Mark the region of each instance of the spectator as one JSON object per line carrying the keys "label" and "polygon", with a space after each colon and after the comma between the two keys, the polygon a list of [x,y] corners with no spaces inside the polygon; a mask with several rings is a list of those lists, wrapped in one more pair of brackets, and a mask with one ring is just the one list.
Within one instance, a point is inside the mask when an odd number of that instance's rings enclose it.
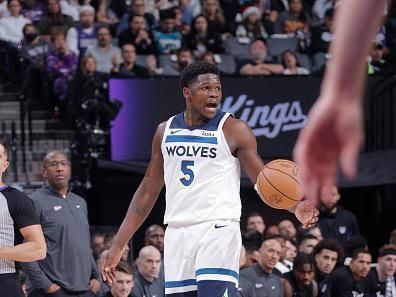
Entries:
{"label": "spectator", "polygon": [[113,67],[117,67],[122,61],[121,56],[121,50],[116,46],[112,45],[112,37],[109,28],[105,27],[98,28],[96,33],[97,43],[95,46],[90,46],[86,51],[84,56],[93,56],[97,63],[97,71],[105,73],[110,73]]}
{"label": "spectator", "polygon": [[117,16],[114,12],[108,5],[109,2],[105,0],[99,0],[99,4],[96,11],[96,18],[98,23],[103,26],[107,26],[113,34],[114,33],[116,32],[117,25],[118,25],[120,21]]}
{"label": "spectator", "polygon": [[295,52],[291,50],[287,50],[282,53],[282,64],[284,68],[283,73],[285,75],[308,75],[309,71],[305,68],[300,65],[298,58]]}
{"label": "spectator", "polygon": [[45,13],[46,9],[46,7],[44,1],[36,0],[24,0],[23,3],[24,3],[22,11],[22,13],[25,17],[29,19],[35,24],[37,24]]}
{"label": "spectator", "polygon": [[0,234],[1,241],[0,256],[0,296],[5,297],[23,297],[24,295],[18,280],[18,273],[19,267],[17,262],[33,261],[45,258],[46,250],[45,240],[39,223],[39,219],[35,212],[33,204],[29,198],[24,194],[15,189],[4,184],[2,178],[9,165],[8,156],[8,148],[7,143],[4,139],[0,139],[0,211],[1,215]]}
{"label": "spectator", "polygon": [[324,19],[326,16],[326,12],[330,10],[333,10],[337,0],[315,0],[315,2],[312,9],[312,13],[314,20],[314,22],[318,23],[322,23]]}
{"label": "spectator", "polygon": [[314,235],[308,234],[301,238],[298,246],[298,250],[300,253],[311,254],[312,254],[314,248],[318,243],[319,242],[317,238]]}
{"label": "spectator", "polygon": [[222,34],[226,32],[226,27],[224,14],[219,2],[219,0],[204,0],[203,2],[203,6],[202,13],[206,18],[208,21],[208,32],[212,32],[215,33]]}
{"label": "spectator", "polygon": [[69,40],[73,39],[72,44],[70,47],[74,52],[79,53],[80,57],[84,56],[86,49],[91,46],[95,46],[97,42],[96,35],[97,27],[95,23],[95,9],[89,5],[85,5],[80,8],[79,17],[79,21],[77,25],[69,30],[68,37]]}
{"label": "spectator", "polygon": [[238,25],[236,30],[235,35],[240,43],[248,44],[256,40],[264,40],[268,38],[268,35],[261,22],[261,13],[258,7],[254,6],[250,6],[245,9],[242,14],[242,24]]}
{"label": "spectator", "polygon": [[294,240],[286,239],[285,242],[286,252],[284,262],[291,266],[288,268],[292,269],[293,267],[293,261],[297,254],[297,244]]}
{"label": "spectator", "polygon": [[[116,233],[112,232],[111,232],[104,234],[104,242],[105,250],[108,250],[111,246],[115,237]],[[128,245],[125,245],[123,249],[123,253],[121,259],[123,261],[127,261],[129,254],[130,249]]]}
{"label": "spectator", "polygon": [[153,55],[149,55],[146,57],[146,61],[147,67],[149,71],[150,75],[159,75],[163,74],[163,68],[158,67],[158,63],[157,58]]}
{"label": "spectator", "polygon": [[263,18],[264,25],[270,35],[274,33],[275,27],[277,23],[279,16],[279,14],[285,11],[289,11],[289,4],[287,0],[270,0],[264,2],[264,6],[262,9],[264,15]]}
{"label": "spectator", "polygon": [[258,259],[259,255],[258,249],[259,250],[260,249],[262,242],[262,236],[258,231],[254,230],[249,230],[242,234],[242,243],[244,246],[246,251],[246,255],[245,256],[246,260],[244,266],[246,267],[250,267],[256,263]]}
{"label": "spectator", "polygon": [[146,25],[144,17],[141,15],[135,15],[137,14],[131,16],[130,27],[125,29],[119,36],[118,43],[119,47],[121,47],[127,43],[131,43],[135,46],[137,55],[152,55],[156,54],[156,49],[153,35],[151,31],[146,29]]}
{"label": "spectator", "polygon": [[10,15],[10,13],[7,7],[8,5],[8,1],[6,0],[0,0],[0,19],[4,17],[6,17]]}
{"label": "spectator", "polygon": [[52,151],[45,156],[42,166],[42,173],[46,184],[31,195],[45,235],[48,250],[46,259],[36,262],[24,263],[23,268],[31,282],[33,291],[32,296],[66,296],[73,293],[85,297],[91,296],[98,291],[100,287],[98,271],[90,250],[90,242],[89,225],[87,213],[87,206],[85,200],[69,190],[69,184],[71,173],[70,161],[63,151]]}
{"label": "spectator", "polygon": [[395,244],[396,246],[396,229],[393,229],[390,234],[389,237],[389,243],[391,244]]}
{"label": "spectator", "polygon": [[278,225],[272,225],[267,228],[266,227],[265,234],[264,238],[269,238],[275,235],[279,235],[280,233],[279,234],[279,229]]}
{"label": "spectator", "polygon": [[298,253],[294,261],[293,270],[283,275],[283,279],[284,297],[318,297],[318,285],[314,278],[315,274],[315,270],[314,259],[312,255],[303,253]]}
{"label": "spectator", "polygon": [[364,237],[360,235],[357,235],[353,236],[348,240],[344,246],[344,250],[345,256],[344,261],[344,265],[349,265],[351,260],[352,254],[353,254],[355,250],[360,249],[368,251],[368,240]]}
{"label": "spectator", "polygon": [[127,44],[129,43],[122,45],[122,55],[123,63],[122,63],[117,67],[113,67],[112,72],[113,75],[124,77],[147,77],[149,74],[147,68],[140,66],[136,64],[136,52],[135,48],[133,44]]}
{"label": "spectator", "polygon": [[239,274],[247,279],[255,285],[255,290],[256,296],[283,297],[283,287],[281,279],[273,273],[273,270],[280,257],[282,247],[278,240],[274,239],[268,239],[263,242],[259,252],[260,255],[258,259],[258,263],[248,268],[241,270]]}
{"label": "spectator", "polygon": [[348,240],[354,236],[360,234],[358,223],[354,214],[338,205],[340,195],[336,186],[328,186],[322,188],[320,195],[320,201],[321,205],[320,210],[320,214],[318,224],[322,232],[324,238],[331,238],[340,242],[345,249]]}
{"label": "spectator", "polygon": [[337,263],[342,263],[343,259],[343,252],[342,247],[337,241],[329,239],[323,239],[314,247],[313,254],[315,261],[315,278],[317,283],[319,287],[319,296],[323,296],[328,286],[328,277],[331,272],[336,268]]}
{"label": "spectator", "polygon": [[254,230],[258,232],[262,235],[264,234],[265,230],[265,225],[263,217],[258,213],[257,212],[253,212],[248,215],[246,222],[246,229],[247,231],[252,230]]}
{"label": "spectator", "polygon": [[61,10],[59,0],[47,0],[47,11],[45,15],[40,19],[38,26],[39,31],[41,35],[45,35],[48,36],[52,34],[50,33],[62,31],[66,33],[73,25],[73,19],[69,16],[62,13]]}
{"label": "spectator", "polygon": [[114,272],[115,276],[114,282],[110,285],[111,290],[100,297],[129,297],[133,287],[134,283],[132,269],[128,263],[124,262],[120,262],[116,267]]}
{"label": "spectator", "polygon": [[150,226],[145,230],[144,243],[146,246],[151,245],[155,247],[160,251],[161,255],[163,255],[164,247],[164,236],[165,232],[163,227],[155,224]]}
{"label": "spectator", "polygon": [[201,60],[212,64],[217,65],[216,59],[214,54],[212,52],[208,51],[201,56]]}
{"label": "spectator", "polygon": [[329,280],[329,287],[326,291],[324,296],[330,297],[333,296],[369,296],[369,282],[367,278],[368,273],[370,269],[371,261],[372,260],[371,255],[368,251],[362,250],[356,250],[352,256],[352,260],[349,266],[344,266],[337,269],[330,275]]}
{"label": "spectator", "polygon": [[276,264],[274,269],[273,272],[279,276],[281,276],[285,273],[290,272],[293,266],[293,263],[287,260],[286,257],[287,250],[286,243],[287,238],[279,234],[271,237],[269,238],[278,240],[281,245],[281,251],[280,255],[279,260]]}
{"label": "spectator", "polygon": [[192,23],[192,28],[189,34],[186,39],[187,46],[192,50],[195,57],[197,58],[201,56],[208,51],[215,53],[223,53],[224,49],[222,43],[221,35],[217,33],[208,31],[208,22],[206,18],[202,15],[197,15],[199,16],[195,17]]}
{"label": "spectator", "polygon": [[[93,100],[104,101],[108,100],[105,94],[107,94],[107,85],[108,75],[97,71],[96,61],[94,57],[90,56],[84,56],[81,61],[81,67],[74,77],[70,87],[69,98],[69,118],[75,123],[77,118],[84,121],[84,123],[90,122],[90,113],[82,107],[85,100]],[[103,235],[103,249],[106,249],[106,236]]]}
{"label": "spectator", "polygon": [[171,63],[168,67],[164,67],[164,71],[163,74],[165,75],[176,76],[180,75],[182,71],[187,65],[191,64],[193,60],[192,53],[189,48],[182,48],[177,51],[176,58],[176,60]]}
{"label": "spectator", "polygon": [[48,95],[45,91],[45,78],[43,78],[44,67],[49,51],[49,42],[46,40],[39,37],[36,26],[32,24],[26,24],[23,29],[23,33],[24,37],[18,46],[20,55],[23,59],[23,73],[24,73],[21,91],[27,98],[37,99],[44,101],[45,96]]}
{"label": "spectator", "polygon": [[75,0],[60,0],[60,5],[62,13],[71,17],[72,17],[73,21],[77,22],[79,21],[79,17],[80,5],[79,1]]}
{"label": "spectator", "polygon": [[23,27],[27,24],[31,22],[30,20],[25,17],[21,14],[21,4],[19,0],[10,0],[7,5],[10,15],[0,18],[0,40],[6,42],[10,46],[15,47],[22,40],[23,34]]}
{"label": "spectator", "polygon": [[390,66],[388,62],[384,59],[384,49],[382,45],[375,43],[374,43],[372,47],[368,61],[368,73],[369,75],[378,74],[389,74],[393,71],[392,66]]}
{"label": "spectator", "polygon": [[53,50],[49,54],[47,58],[46,67],[46,73],[50,76],[53,83],[53,87],[54,93],[57,97],[58,100],[62,101],[67,97],[68,84],[72,77],[77,67],[77,55],[68,48],[66,43],[65,34],[62,32],[56,32],[51,35],[51,39],[53,47]]}
{"label": "spectator", "polygon": [[137,297],[163,297],[165,290],[165,286],[164,282],[158,279],[161,263],[161,255],[159,251],[155,247],[151,246],[145,246],[140,250],[139,255],[136,261],[138,268],[135,277],[135,284],[132,290],[132,296]]}
{"label": "spectator", "polygon": [[325,12],[324,20],[321,24],[312,28],[311,45],[311,52],[314,54],[319,52],[322,53],[328,53],[330,44],[333,39],[333,25],[334,13],[334,9],[330,9]]}
{"label": "spectator", "polygon": [[308,229],[304,229],[306,233],[306,234],[310,234],[315,236],[320,242],[323,238],[320,228],[317,225],[313,227]]}
{"label": "spectator", "polygon": [[281,74],[283,71],[283,66],[279,64],[274,64],[267,56],[267,49],[265,43],[261,40],[255,40],[250,46],[250,59],[241,59],[239,62],[239,73],[242,75],[264,75]]}
{"label": "spectator", "polygon": [[296,33],[299,31],[306,36],[309,32],[310,20],[307,14],[304,12],[302,0],[288,0],[289,6],[289,10],[282,12],[279,16],[279,22],[280,28],[277,29],[277,33]]}
{"label": "spectator", "polygon": [[91,244],[91,249],[95,260],[97,260],[99,256],[104,249],[104,235],[101,233],[96,233],[92,235]]}
{"label": "spectator", "polygon": [[297,230],[293,223],[289,220],[282,220],[278,225],[279,229],[279,233],[286,238],[292,239],[295,240],[296,238]]}
{"label": "spectator", "polygon": [[117,31],[117,36],[119,36],[121,32],[125,31],[129,26],[132,16],[137,15],[143,16],[145,20],[145,30],[149,30],[153,29],[157,22],[153,14],[146,12],[145,7],[145,1],[143,0],[133,0],[130,7],[130,11],[125,13],[122,17],[119,25]]}
{"label": "spectator", "polygon": [[396,245],[386,244],[380,248],[376,267],[371,268],[369,275],[371,296],[381,296],[388,297],[396,296],[396,283],[395,279],[396,269]]}
{"label": "spectator", "polygon": [[158,55],[170,54],[176,51],[181,48],[182,36],[180,31],[175,28],[175,14],[173,9],[169,9],[160,11],[160,26],[153,30]]}

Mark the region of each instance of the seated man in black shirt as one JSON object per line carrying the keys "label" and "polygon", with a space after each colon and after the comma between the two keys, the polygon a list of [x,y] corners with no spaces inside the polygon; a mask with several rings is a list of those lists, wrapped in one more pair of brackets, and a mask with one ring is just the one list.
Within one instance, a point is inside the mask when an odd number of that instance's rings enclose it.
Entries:
{"label": "seated man in black shirt", "polygon": [[367,276],[369,272],[372,259],[370,252],[366,250],[356,250],[352,255],[352,259],[349,266],[344,266],[337,269],[330,275],[329,280],[329,287],[325,292],[324,296],[329,297],[333,296],[342,297],[352,297],[354,296],[365,297],[369,296],[369,283]]}
{"label": "seated man in black shirt", "polygon": [[381,297],[396,296],[396,283],[395,279],[396,267],[396,245],[392,244],[386,244],[380,248],[376,267],[371,268],[368,276],[370,283],[370,296]]}
{"label": "seated man in black shirt", "polygon": [[112,69],[112,74],[123,77],[145,77],[149,76],[148,69],[145,68],[136,64],[136,50],[134,45],[130,43],[126,43],[121,47],[122,52],[122,56],[123,62],[119,66]]}
{"label": "seated man in black shirt", "polygon": [[315,273],[315,262],[313,256],[310,254],[303,253],[299,253],[294,260],[293,270],[283,275],[284,297],[316,297],[318,294],[318,285],[314,279]]}

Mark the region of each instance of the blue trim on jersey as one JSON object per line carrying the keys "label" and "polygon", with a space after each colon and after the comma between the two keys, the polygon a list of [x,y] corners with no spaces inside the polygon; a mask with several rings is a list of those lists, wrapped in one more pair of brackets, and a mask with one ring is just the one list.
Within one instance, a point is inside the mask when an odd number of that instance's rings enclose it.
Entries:
{"label": "blue trim on jersey", "polygon": [[189,126],[185,123],[184,118],[184,112],[181,113],[176,115],[173,119],[169,127],[171,129],[187,129],[191,131],[196,129],[200,129],[210,131],[216,131],[222,119],[226,113],[222,111],[218,110],[214,118],[210,119],[209,119],[198,125],[194,126]]}
{"label": "blue trim on jersey", "polygon": [[238,281],[239,277],[239,274],[235,271],[229,269],[221,268],[201,268],[196,271],[196,276],[206,274],[211,274],[226,275],[231,276],[237,279]]}
{"label": "blue trim on jersey", "polygon": [[196,280],[194,279],[185,279],[187,280],[175,281],[171,281],[165,282],[165,288],[186,287],[185,286],[197,285]]}
{"label": "blue trim on jersey", "polygon": [[0,191],[3,190],[9,186],[7,185],[3,185],[5,186],[0,187]]}
{"label": "blue trim on jersey", "polygon": [[166,138],[165,143],[176,142],[183,142],[192,143],[190,142],[197,143],[202,143],[217,144],[217,138],[215,137],[205,137],[199,136],[181,135],[168,135]]}

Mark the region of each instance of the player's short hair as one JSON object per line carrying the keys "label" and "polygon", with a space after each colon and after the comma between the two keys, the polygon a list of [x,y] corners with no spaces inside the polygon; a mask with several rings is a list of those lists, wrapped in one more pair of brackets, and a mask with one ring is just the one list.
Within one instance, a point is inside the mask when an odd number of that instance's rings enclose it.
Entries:
{"label": "player's short hair", "polygon": [[0,145],[2,145],[3,146],[6,159],[8,159],[9,153],[9,141],[4,137],[0,137]]}
{"label": "player's short hair", "polygon": [[331,239],[323,239],[314,247],[312,255],[315,256],[320,253],[324,249],[326,249],[337,253],[337,262],[341,261],[343,258],[343,256],[344,252],[342,247],[338,241]]}
{"label": "player's short hair", "polygon": [[356,260],[358,258],[359,254],[367,254],[371,256],[371,253],[366,249],[357,249],[355,250],[354,250],[351,256],[352,260]]}
{"label": "player's short hair", "polygon": [[196,80],[199,75],[211,73],[220,76],[218,68],[214,65],[204,61],[197,61],[190,64],[184,68],[181,74],[180,81],[180,86],[182,90],[184,87],[188,87],[194,80]]}
{"label": "player's short hair", "polygon": [[315,261],[314,257],[310,254],[302,253],[298,253],[294,259],[293,262],[293,271],[295,271],[303,268],[304,264],[309,264],[313,270],[315,266]]}
{"label": "player's short hair", "polygon": [[319,239],[315,236],[311,234],[306,234],[304,235],[299,239],[298,243],[299,245],[303,243],[304,241],[312,239],[317,240]]}
{"label": "player's short hair", "polygon": [[133,275],[133,271],[131,266],[128,263],[124,261],[120,261],[116,267],[115,270],[126,274]]}

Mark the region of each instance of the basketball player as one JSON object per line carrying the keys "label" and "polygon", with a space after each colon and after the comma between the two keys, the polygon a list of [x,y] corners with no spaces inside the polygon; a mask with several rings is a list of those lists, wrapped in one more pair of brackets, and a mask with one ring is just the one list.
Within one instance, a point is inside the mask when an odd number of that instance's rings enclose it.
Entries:
{"label": "basketball player", "polygon": [[[164,222],[168,225],[164,237],[165,289],[166,296],[235,297],[237,290],[241,237],[239,223],[241,213],[240,190],[240,164],[254,185],[260,171],[264,165],[257,152],[256,140],[251,130],[246,123],[218,110],[222,95],[219,73],[216,66],[202,61],[191,64],[184,69],[181,75],[181,87],[186,103],[186,110],[159,125],[153,139],[151,160],[144,178],[131,201],[127,214],[101,267],[104,278],[111,282],[114,278],[114,269],[122,255],[122,248],[136,231],[150,212],[165,182],[166,188],[166,206]],[[307,227],[316,224],[318,212],[309,200],[298,204],[295,210],[296,217]]]}
{"label": "basketball player", "polygon": [[357,159],[363,140],[362,94],[367,70],[366,58],[374,38],[374,34],[381,21],[387,0],[346,0],[341,2],[337,10],[335,22],[335,38],[330,49],[331,58],[326,71],[319,98],[310,111],[307,125],[301,132],[294,151],[294,156],[305,175],[304,189],[307,198],[316,201],[319,197],[319,192],[323,185],[334,185],[335,183],[338,160],[344,174],[350,178],[356,176]]}

